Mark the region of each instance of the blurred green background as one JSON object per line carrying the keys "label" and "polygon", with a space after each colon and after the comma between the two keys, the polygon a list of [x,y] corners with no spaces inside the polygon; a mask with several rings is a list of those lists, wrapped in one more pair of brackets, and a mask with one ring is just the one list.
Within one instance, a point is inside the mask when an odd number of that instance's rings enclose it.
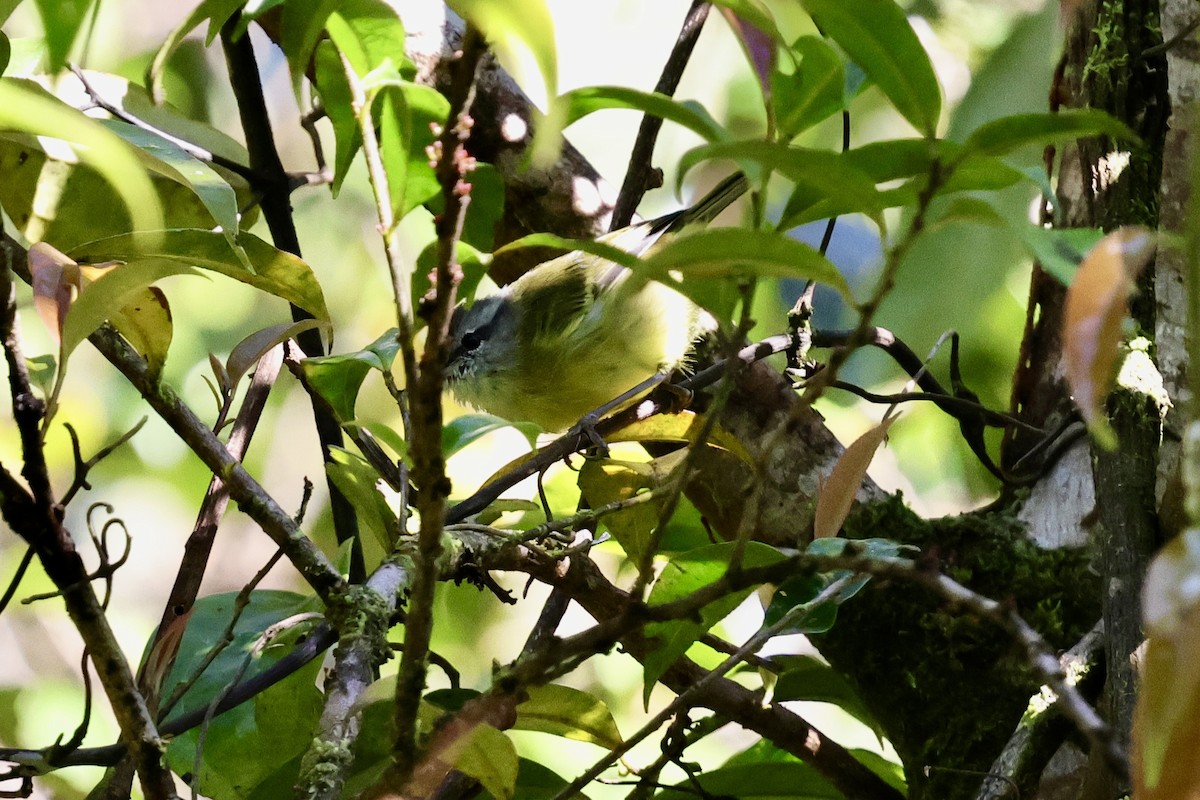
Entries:
{"label": "blurred green background", "polygon": [[[924,236],[908,257],[878,319],[923,355],[951,327],[963,336],[962,365],[967,383],[992,407],[1005,408],[1023,322],[1029,263],[1017,244],[991,229],[951,224]],[[86,537],[85,510],[94,501],[111,503],[133,540],[131,560],[118,572],[109,614],[128,653],[139,654],[156,621],[209,476],[165,425],[152,418],[139,435],[90,474],[94,489],[73,502],[66,519],[90,564],[96,556]],[[1055,3],[947,0],[910,3],[907,7],[940,75],[948,109],[943,130],[955,138],[996,115],[1045,109],[1047,88],[1058,50]],[[335,201],[323,187],[297,192],[294,203],[304,256],[321,280],[336,328],[335,353],[359,349],[393,324],[391,292],[360,163]],[[9,607],[0,623],[0,744],[43,747],[75,726],[81,704],[78,639],[56,599]],[[652,89],[689,1],[550,0],[558,35],[561,91],[592,83]],[[216,412],[204,380],[210,351],[222,358],[249,331],[289,319],[285,304],[223,278],[175,277],[164,282],[176,323],[165,379],[210,420]],[[986,502],[997,487],[958,438],[957,426],[929,404],[913,404],[895,426],[871,473],[879,483],[904,495],[921,514],[951,514]],[[286,373],[279,381],[248,457],[248,467],[289,511],[298,508],[305,476],[317,485],[305,527],[332,551],[324,482],[307,400]],[[482,686],[492,667],[478,653],[502,660],[516,656],[538,606],[539,588],[515,611],[472,589],[445,587],[434,648],[464,669],[463,685]],[[750,138],[763,129],[757,86],[727,25],[713,13],[677,95],[701,101],[716,117]],[[71,59],[89,68],[139,78],[155,48],[187,12],[180,4],[129,1],[103,4],[91,34],[76,42]],[[87,455],[125,431],[149,410],[107,363],[84,345],[73,357],[58,419],[75,425]],[[172,61],[167,98],[186,111],[241,138],[219,48],[205,49],[195,34]],[[301,128],[285,62],[255,33],[278,143],[289,170],[314,169],[311,145]],[[237,590],[274,551],[271,542],[235,511],[222,527],[204,592]],[[572,125],[566,135],[614,185],[619,185],[640,117],[632,112],[603,111]],[[627,733],[640,711],[640,671],[627,659],[611,656],[591,660],[571,681],[607,697]],[[830,252],[861,297],[870,289],[882,248],[871,225],[852,218],[839,221]],[[457,497],[462,495],[529,445],[514,431],[500,431],[455,456],[449,463]],[[853,108],[853,144],[915,134],[869,90]],[[819,408],[845,443],[878,420],[884,410],[834,393]],[[877,391],[897,391],[906,378],[878,354],[862,353],[854,357],[844,376]],[[755,313],[762,334],[778,332],[800,286],[761,286]],[[700,140],[667,123],[655,155],[670,187],[677,157]],[[27,356],[53,352],[25,288],[18,298]],[[40,784],[53,797],[81,796],[98,778],[98,770],[76,768]],[[68,437],[57,423],[47,438],[58,487],[69,485],[72,461]],[[21,3],[3,30],[13,41],[42,36],[33,3]],[[0,522],[0,581],[6,586],[25,548]],[[987,200],[1010,216],[1028,217],[1034,192],[1024,187]],[[688,185],[681,200],[665,189],[650,193],[641,209],[646,216],[672,210],[701,190]],[[596,757],[590,746],[553,741],[564,774]],[[360,398],[359,413],[395,421],[387,394],[374,385]],[[795,4],[779,0],[767,3],[792,35],[811,30]],[[8,422],[0,423],[0,461],[13,470],[20,463],[18,438]],[[845,328],[853,322],[830,296],[819,295],[818,323]],[[839,120],[805,134],[801,144],[836,148],[841,137]],[[86,744],[108,744],[116,731],[100,703]],[[412,234],[408,255],[414,259],[428,238],[429,219],[416,214],[404,224]],[[751,610],[724,623],[729,636],[740,641],[759,624]],[[18,598],[52,588],[36,567],[24,581]],[[300,588],[287,565],[276,568],[264,586]],[[857,745],[879,747],[870,734],[847,725],[839,729]],[[547,747],[545,736],[522,734],[522,747]],[[558,492],[570,493],[570,472],[550,479]],[[813,707],[805,712],[819,725],[835,711]],[[796,232],[810,244],[819,241],[822,225]],[[934,373],[945,377],[948,351],[934,359]],[[702,747],[735,748],[735,741],[719,736]],[[520,595],[524,582],[510,575],[501,581]],[[1037,169],[1041,153],[1030,152],[1020,166]],[[631,755],[633,763],[653,757],[652,747]],[[602,555],[611,571],[620,569],[616,555]],[[582,615],[566,620],[569,630],[585,625]],[[697,184],[720,176],[701,172]]]}

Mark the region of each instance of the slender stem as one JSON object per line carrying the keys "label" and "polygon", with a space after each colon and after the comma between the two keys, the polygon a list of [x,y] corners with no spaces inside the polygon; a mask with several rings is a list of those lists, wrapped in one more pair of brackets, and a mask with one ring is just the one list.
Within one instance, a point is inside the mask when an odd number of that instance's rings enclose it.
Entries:
{"label": "slender stem", "polygon": [[54,495],[42,443],[40,427],[46,407],[32,391],[17,322],[12,263],[14,251],[6,246],[0,249],[0,334],[6,362],[13,413],[22,447],[23,475],[29,487],[28,492],[5,470],[0,477],[0,511],[8,525],[33,547],[47,574],[61,593],[69,615],[90,654],[121,731],[121,735],[132,756],[146,798],[175,798],[174,785],[169,771],[161,764],[163,743],[129,665],[91,585],[87,571],[62,520],[63,510]]}
{"label": "slender stem", "polygon": [[[259,176],[258,187],[262,193],[261,208],[276,247],[297,256],[302,255],[291,207],[292,180],[285,170],[275,142],[254,51],[248,32],[235,39],[234,32],[241,17],[236,13],[222,26],[221,39],[227,60],[229,74],[247,144],[251,170]],[[356,583],[365,578],[365,565],[358,535],[357,515],[353,506],[328,475],[326,481],[328,488],[336,538],[339,543],[351,542],[350,579]],[[324,462],[329,464],[332,449],[343,445],[342,431],[336,417],[318,404],[313,403],[313,416]],[[319,331],[311,328],[298,334],[295,339],[306,356],[314,357],[325,355]],[[294,321],[311,318],[310,314],[293,304],[291,312]]]}
{"label": "slender stem", "polygon": [[832,583],[812,600],[792,608],[775,624],[762,629],[713,670],[707,672],[703,678],[691,687],[677,695],[674,700],[652,717],[634,734],[625,738],[619,746],[607,752],[588,769],[557,794],[552,800],[566,800],[575,796],[589,783],[601,774],[612,763],[655,732],[668,719],[694,703],[694,698],[708,686],[744,662],[745,658],[753,654],[772,638],[803,620],[817,608],[831,601],[851,580],[851,576],[846,576]]}
{"label": "slender stem", "polygon": [[[652,158],[657,137],[663,123],[662,118],[646,115],[641,122],[630,157],[629,164],[612,216],[610,230],[616,230],[630,224],[634,213],[643,196],[647,190],[661,184],[661,174],[653,169]],[[675,44],[665,64],[654,91],[669,96],[675,92],[701,32],[711,5],[703,0],[694,0],[685,18]],[[649,185],[653,175],[660,179],[655,186]]]}
{"label": "slender stem", "polygon": [[[441,134],[436,172],[443,191],[444,212],[437,222],[439,253],[434,285],[434,301],[428,311],[426,345],[417,364],[410,339],[406,341],[405,326],[411,318],[410,269],[403,269],[389,245],[388,255],[393,277],[409,401],[411,429],[409,433],[413,456],[412,477],[418,490],[415,499],[420,519],[415,570],[405,621],[405,644],[397,677],[395,719],[394,766],[388,780],[401,787],[408,782],[417,759],[416,746],[418,710],[425,683],[433,621],[433,601],[438,578],[449,486],[441,446],[442,424],[441,401],[449,322],[461,273],[455,258],[471,190],[465,178],[474,164],[465,147],[473,123],[469,117],[478,65],[486,51],[486,42],[475,27],[468,25],[446,95],[451,109]],[[363,131],[364,149],[371,172],[381,171],[383,164],[373,165],[364,143],[373,136]],[[377,205],[382,206],[390,202],[386,194],[381,196],[376,184]],[[385,237],[389,229],[381,215]]]}

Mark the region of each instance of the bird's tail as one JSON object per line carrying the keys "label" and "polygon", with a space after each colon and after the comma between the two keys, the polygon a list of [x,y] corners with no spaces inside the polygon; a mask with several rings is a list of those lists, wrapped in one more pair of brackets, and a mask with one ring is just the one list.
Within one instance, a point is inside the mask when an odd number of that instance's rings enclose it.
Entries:
{"label": "bird's tail", "polygon": [[[676,233],[691,224],[706,225],[749,189],[749,182],[745,175],[739,172],[728,177],[692,206],[651,220],[644,221],[602,236],[599,240],[620,248],[638,256],[647,256]],[[597,286],[606,287],[621,282],[626,282],[625,291],[635,290],[645,284],[643,279],[627,281],[624,269],[613,264],[609,270],[597,276]]]}
{"label": "bird's tail", "polygon": [[726,178],[705,196],[691,207],[681,212],[677,218],[669,226],[668,230],[677,230],[681,227],[694,222],[710,222],[734,201],[748,190],[749,182],[744,173],[738,172]]}

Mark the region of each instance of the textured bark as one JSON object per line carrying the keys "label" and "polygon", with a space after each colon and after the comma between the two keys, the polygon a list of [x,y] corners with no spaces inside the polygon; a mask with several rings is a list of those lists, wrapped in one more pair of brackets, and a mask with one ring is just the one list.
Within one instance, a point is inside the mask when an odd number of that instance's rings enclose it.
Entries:
{"label": "textured bark", "polygon": [[[1166,62],[1163,54],[1145,56],[1147,50],[1161,45],[1157,1],[1129,0],[1082,5],[1067,48],[1067,87],[1072,105],[1103,109],[1127,124],[1142,138],[1138,144],[1097,139],[1081,140],[1077,152],[1082,182],[1066,190],[1076,192],[1069,207],[1069,223],[1110,229],[1129,224],[1158,225],[1163,140],[1168,113]],[[1093,447],[1093,472],[1096,482],[1097,516],[1096,543],[1099,555],[1108,677],[1104,694],[1104,711],[1120,737],[1127,742],[1135,704],[1137,676],[1131,655],[1142,642],[1140,592],[1144,571],[1159,542],[1155,492],[1161,420],[1155,398],[1129,388],[1118,388],[1110,400],[1110,416],[1121,445],[1113,452]],[[1155,272],[1151,267],[1142,274],[1130,312],[1139,333],[1152,337],[1155,330]],[[1096,778],[1098,797],[1118,797],[1130,791],[1128,784],[1100,768]],[[1128,164],[1116,175],[1111,168],[1114,152],[1128,152]]]}

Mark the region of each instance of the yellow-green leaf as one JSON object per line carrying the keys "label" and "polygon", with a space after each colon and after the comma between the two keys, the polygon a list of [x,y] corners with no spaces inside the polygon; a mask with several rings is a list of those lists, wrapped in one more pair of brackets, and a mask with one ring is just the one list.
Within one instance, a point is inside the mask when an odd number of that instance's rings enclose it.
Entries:
{"label": "yellow-green leaf", "polygon": [[163,278],[180,274],[197,274],[193,268],[177,263],[147,260],[108,268],[96,279],[83,288],[66,317],[61,343],[62,357],[64,361],[80,343],[106,321],[120,316],[122,310],[132,303],[149,301],[143,293],[153,283]]}
{"label": "yellow-green leaf", "polygon": [[612,713],[602,700],[586,692],[566,686],[549,684],[530,688],[527,693],[528,698],[517,707],[517,718],[514,728],[519,729],[545,732],[566,738],[589,742],[610,749],[618,747],[622,740]]}
{"label": "yellow-green leaf", "polygon": [[140,290],[110,317],[111,323],[146,361],[151,375],[156,377],[161,374],[173,335],[173,326],[170,308],[165,295],[159,288],[152,286]]}
{"label": "yellow-green leaf", "polygon": [[98,122],[54,99],[31,83],[0,77],[0,127],[34,136],[45,136],[60,140],[75,159],[95,169],[105,180],[128,211],[134,228],[141,230],[154,230],[162,228],[162,210],[148,175],[128,145]]}
{"label": "yellow-green leaf", "polygon": [[192,267],[214,271],[281,298],[301,308],[318,320],[328,320],[329,316],[321,288],[310,267],[299,257],[276,248],[255,236],[245,233],[239,235],[236,248],[232,248],[221,233],[196,229],[173,229],[153,232],[125,234],[85,243],[67,253],[81,263],[153,261],[177,267],[180,271]]}
{"label": "yellow-green leaf", "polygon": [[519,765],[516,750],[510,739],[502,732],[487,724],[481,724],[474,727],[471,732],[454,743],[450,752],[439,755],[444,760],[451,755],[449,762],[454,768],[475,779],[497,800],[513,800]]}

